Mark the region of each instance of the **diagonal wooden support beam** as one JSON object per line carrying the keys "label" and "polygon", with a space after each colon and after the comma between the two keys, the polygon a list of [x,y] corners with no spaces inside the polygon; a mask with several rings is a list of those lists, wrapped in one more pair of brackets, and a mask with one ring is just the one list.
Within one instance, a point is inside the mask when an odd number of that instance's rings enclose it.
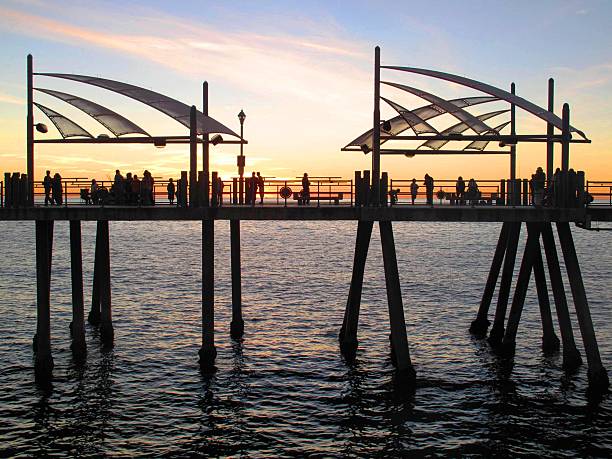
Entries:
{"label": "diagonal wooden support beam", "polygon": [[389,314],[391,330],[391,342],[395,358],[398,374],[401,380],[409,383],[413,383],[417,377],[411,361],[407,336],[401,291],[393,233],[391,221],[379,221],[387,294]]}
{"label": "diagonal wooden support beam", "polygon": [[580,268],[569,223],[565,222],[557,222],[556,224],[569,280],[579,325],[587,358],[588,368],[589,388],[597,392],[602,392],[607,391],[609,384],[609,380],[607,372],[602,363],[592,321]]}
{"label": "diagonal wooden support beam", "polygon": [[341,351],[345,357],[350,360],[354,358],[358,346],[357,333],[359,318],[364,272],[374,221],[358,221],[353,268],[351,281],[343,323],[339,336]]}
{"label": "diagonal wooden support beam", "polygon": [[486,334],[487,329],[490,323],[488,319],[488,313],[493,295],[508,243],[508,236],[511,223],[504,222],[501,230],[488,276],[487,281],[476,319],[470,324],[470,332],[479,338],[483,338]]}
{"label": "diagonal wooden support beam", "polygon": [[[535,242],[536,248],[534,254],[533,270],[537,293],[543,333],[542,338],[542,349],[545,354],[550,354],[556,352],[560,349],[560,342],[554,330],[547,284],[539,238]],[[539,232],[541,233],[542,224],[535,224],[539,226]]]}
{"label": "diagonal wooden support beam", "polygon": [[521,222],[510,223],[507,246],[503,264],[502,273],[498,295],[498,299],[493,326],[488,337],[488,341],[493,348],[501,345],[505,330],[504,326],[514,269],[516,260],[516,256],[521,227]]}
{"label": "diagonal wooden support beam", "polygon": [[542,225],[542,239],[544,247],[555,305],[563,347],[563,368],[567,371],[572,371],[583,363],[575,342],[561,273],[558,255],[551,224],[547,222]]}
{"label": "diagonal wooden support beam", "polygon": [[531,273],[539,246],[538,242],[540,233],[540,228],[538,223],[527,223],[528,235],[515,288],[515,292],[513,298],[506,329],[502,340],[501,353],[507,356],[514,355],[516,343],[516,335],[523,308]]}

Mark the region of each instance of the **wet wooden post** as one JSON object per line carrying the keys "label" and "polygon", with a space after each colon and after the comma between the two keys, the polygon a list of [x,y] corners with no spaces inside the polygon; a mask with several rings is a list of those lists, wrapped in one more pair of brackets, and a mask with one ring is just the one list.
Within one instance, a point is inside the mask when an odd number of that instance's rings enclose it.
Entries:
{"label": "wet wooden post", "polygon": [[391,332],[391,342],[399,377],[408,382],[413,382],[416,378],[416,373],[412,365],[409,350],[403,306],[394,240],[391,221],[379,221],[387,295]]}
{"label": "wet wooden post", "polygon": [[71,348],[74,356],[79,359],[85,356],[86,352],[84,321],[83,279],[82,268],[82,253],[81,230],[81,222],[78,220],[70,220],[70,242],[71,264],[72,302],[72,310],[73,316],[70,328],[72,339]]}
{"label": "wet wooden post", "polygon": [[354,184],[355,188],[354,191],[354,195],[355,207],[360,207],[362,204],[362,198],[361,185],[362,181],[361,176],[361,171],[355,171],[354,180],[355,180]]}
{"label": "wet wooden post", "polygon": [[523,206],[528,206],[530,203],[529,182],[527,179],[523,179],[522,182],[522,202]]}
{"label": "wet wooden post", "polygon": [[208,372],[213,367],[217,352],[214,343],[214,220],[209,218],[202,221],[202,343],[199,353],[200,360],[199,361],[201,369]]}
{"label": "wet wooden post", "polygon": [[110,247],[109,232],[109,224],[108,220],[104,220],[97,223],[101,226],[99,236],[101,237],[100,244],[101,249],[100,270],[100,334],[101,340],[104,346],[112,346],[114,339],[114,330],[112,320],[111,293]]}
{"label": "wet wooden post", "polygon": [[388,206],[388,174],[387,172],[383,172],[381,176],[380,189],[380,199],[381,205],[385,207]]}
{"label": "wet wooden post", "polygon": [[609,381],[606,369],[603,367],[593,326],[585,290],[577,256],[570,228],[568,222],[556,222],[558,232],[571,289],[579,325],[587,358],[588,368],[588,372],[589,388],[596,391],[606,391],[609,386]]}
{"label": "wet wooden post", "polygon": [[572,371],[583,363],[575,342],[571,321],[561,273],[559,260],[556,247],[551,223],[547,222],[542,225],[542,237],[549,273],[551,284],[563,347],[563,368],[567,371]]}
{"label": "wet wooden post", "polygon": [[243,336],[244,332],[244,323],[242,315],[241,288],[241,263],[240,228],[240,220],[230,220],[231,263],[232,289],[232,320],[230,326],[230,331],[231,337],[237,339]]}
{"label": "wet wooden post", "polygon": [[234,204],[234,205],[238,204],[238,186],[237,188],[238,179],[235,177],[233,177],[232,180],[232,204]]}
{"label": "wet wooden post", "polygon": [[96,230],[96,236],[94,260],[94,264],[92,292],[92,299],[91,308],[88,315],[88,322],[93,325],[99,325],[100,321],[100,293],[102,262],[102,222],[98,220]]}
{"label": "wet wooden post", "polygon": [[50,331],[50,291],[51,269],[51,257],[52,245],[51,245],[54,221],[45,221],[37,220],[35,225],[36,237],[36,264],[37,286],[37,327],[36,334],[34,338],[35,362],[35,375],[37,380],[44,381],[51,380],[54,363],[51,352]]}
{"label": "wet wooden post", "polygon": [[354,261],[351,281],[343,323],[339,336],[341,352],[349,360],[355,357],[356,352],[358,345],[357,333],[360,309],[360,305],[365,267],[373,226],[373,221],[359,221],[358,223],[354,257]]}
{"label": "wet wooden post", "polygon": [[531,223],[527,223],[528,235],[520,267],[506,329],[502,341],[500,351],[507,356],[513,356],[515,352],[516,341],[516,335],[522,312],[525,298],[538,246],[538,242],[540,231],[539,225]]}
{"label": "wet wooden post", "polygon": [[362,206],[369,206],[371,202],[372,198],[371,193],[370,171],[366,169],[363,173],[362,184],[361,191],[362,189]]}
{"label": "wet wooden post", "polygon": [[504,326],[514,269],[516,259],[516,255],[521,228],[521,222],[512,222],[509,227],[508,242],[504,259],[496,309],[494,322],[487,341],[494,347],[501,344],[505,329]]}
{"label": "wet wooden post", "polygon": [[508,236],[511,224],[507,222],[504,222],[501,230],[488,276],[487,281],[476,319],[470,324],[470,332],[479,337],[484,337],[490,324],[488,317],[488,313],[490,305],[506,250],[508,242]]}
{"label": "wet wooden post", "polygon": [[219,203],[218,194],[218,173],[216,172],[212,172],[211,183],[211,197],[210,201],[212,207],[218,207]]}
{"label": "wet wooden post", "polygon": [[[550,354],[556,352],[560,349],[560,341],[556,334],[554,329],[551,311],[545,272],[543,263],[541,247],[538,239],[534,242],[535,249],[533,266],[533,270],[537,293],[543,333],[542,338],[542,349],[545,354]],[[538,233],[541,233],[542,224],[538,224]]]}

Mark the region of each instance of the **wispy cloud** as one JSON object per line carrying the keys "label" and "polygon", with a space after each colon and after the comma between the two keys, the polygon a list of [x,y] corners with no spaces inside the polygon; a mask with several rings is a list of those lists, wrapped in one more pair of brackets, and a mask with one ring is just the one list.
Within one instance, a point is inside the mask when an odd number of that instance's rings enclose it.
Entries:
{"label": "wispy cloud", "polygon": [[10,94],[0,93],[0,103],[10,104],[17,105],[21,105],[25,104],[25,100],[22,99],[11,95]]}

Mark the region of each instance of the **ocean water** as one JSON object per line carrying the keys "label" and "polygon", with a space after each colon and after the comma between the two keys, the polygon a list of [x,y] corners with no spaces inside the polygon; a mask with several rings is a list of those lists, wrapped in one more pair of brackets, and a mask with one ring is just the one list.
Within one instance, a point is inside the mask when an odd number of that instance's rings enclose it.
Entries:
{"label": "ocean water", "polygon": [[[71,358],[69,328],[71,310],[68,223],[56,222],[52,274],[52,342],[55,365],[52,387],[40,387],[34,383],[31,339],[35,331],[35,282],[34,225],[30,222],[0,222],[0,456],[233,456],[256,457],[493,456],[609,456],[612,452],[612,397],[588,398],[586,364],[568,376],[561,370],[561,354],[546,358],[540,350],[541,332],[535,287],[531,283],[518,333],[516,355],[512,367],[502,364],[485,342],[473,339],[467,329],[477,310],[499,232],[500,224],[394,223],[394,227],[409,342],[418,380],[413,391],[394,385],[388,338],[389,327],[380,241],[376,225],[367,263],[359,331],[360,345],[356,361],[349,365],[340,356],[337,339],[350,282],[356,222],[242,222],[243,291],[245,335],[241,342],[230,340],[231,294],[228,221],[216,223],[216,373],[200,374],[197,354],[200,343],[201,224],[197,222],[111,222],[110,227],[115,348],[102,351],[96,329],[86,325],[88,356],[85,365],[77,366]],[[604,366],[612,370],[612,293],[609,288],[612,270],[612,234],[573,230]],[[83,223],[83,248],[86,309],[90,303],[95,223]],[[584,357],[574,312],[572,315],[577,342]]]}

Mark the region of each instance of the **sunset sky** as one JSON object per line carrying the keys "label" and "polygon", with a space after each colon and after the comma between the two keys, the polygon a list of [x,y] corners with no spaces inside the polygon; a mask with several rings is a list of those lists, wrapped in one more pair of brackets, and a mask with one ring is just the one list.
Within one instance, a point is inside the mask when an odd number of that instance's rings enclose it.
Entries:
{"label": "sunset sky", "polygon": [[[35,71],[94,75],[142,86],[201,108],[201,82],[207,80],[210,86],[210,116],[239,132],[237,113],[243,108],[247,116],[245,124],[247,171],[260,170],[264,176],[291,177],[303,174],[352,176],[354,170],[369,168],[370,156],[339,150],[372,125],[373,47],[382,46],[382,64],[421,67],[459,74],[507,89],[514,80],[518,94],[545,108],[548,77],[556,79],[556,112],[560,115],[563,101],[571,104],[573,125],[584,131],[594,143],[572,147],[571,166],[587,171],[587,179],[612,180],[612,1],[462,1],[392,2],[288,1],[226,2],[102,1],[98,2],[5,0],[0,5],[0,30],[2,34],[0,92],[0,170],[25,172],[25,138],[26,54],[33,53]],[[176,176],[188,167],[188,145],[157,149],[151,146],[36,146],[36,174],[48,168],[68,176],[108,178],[116,168],[141,174],[146,167],[158,177]],[[422,177],[425,171],[440,179],[462,175],[484,179],[508,176],[508,157],[383,157],[382,168],[396,178]],[[188,134],[185,128],[156,111],[125,97],[77,83],[37,76],[34,85],[81,95],[123,114],[153,135]],[[448,99],[475,95],[474,91],[404,73],[384,71],[382,78],[425,89]],[[81,112],[49,96],[36,94],[34,99],[70,117],[95,135],[109,132]],[[237,145],[213,146],[210,166],[226,177],[236,174]],[[529,176],[537,166],[545,164],[545,145],[519,145],[518,174]],[[545,133],[545,124],[524,112],[518,112],[518,133]],[[411,109],[428,103],[386,86],[381,94]],[[44,139],[60,136],[38,109],[34,120],[51,126]],[[446,114],[431,124],[442,129],[458,122]],[[474,115],[501,108],[495,104],[471,108]],[[381,118],[390,118],[396,114],[383,103]],[[490,121],[493,127],[509,118],[503,115]]]}

